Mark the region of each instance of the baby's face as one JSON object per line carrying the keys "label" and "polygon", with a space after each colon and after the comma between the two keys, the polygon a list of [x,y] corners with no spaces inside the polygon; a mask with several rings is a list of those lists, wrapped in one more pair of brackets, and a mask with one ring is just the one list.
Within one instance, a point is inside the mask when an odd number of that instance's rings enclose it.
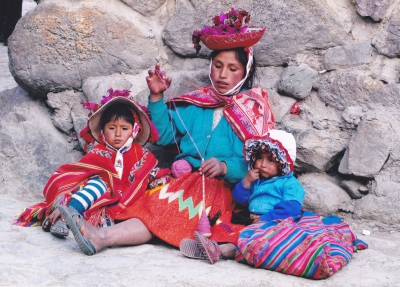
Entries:
{"label": "baby's face", "polygon": [[275,160],[275,158],[271,152],[258,152],[256,155],[256,159],[254,163],[254,169],[258,169],[259,171],[260,178],[268,179],[278,175],[281,167],[281,163]]}
{"label": "baby's face", "polygon": [[105,138],[106,142],[114,148],[117,149],[121,148],[127,141],[132,135],[133,129],[133,125],[124,119],[120,117],[117,121],[113,119],[105,125],[103,133],[104,133]]}

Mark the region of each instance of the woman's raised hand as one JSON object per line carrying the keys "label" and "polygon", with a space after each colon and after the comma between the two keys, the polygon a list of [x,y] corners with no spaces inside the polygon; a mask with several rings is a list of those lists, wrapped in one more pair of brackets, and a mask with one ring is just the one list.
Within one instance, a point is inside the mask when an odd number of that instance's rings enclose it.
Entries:
{"label": "woman's raised hand", "polygon": [[202,163],[199,169],[200,173],[200,174],[204,174],[207,178],[212,178],[218,176],[222,176],[226,175],[227,171],[227,166],[225,162],[222,162],[215,158],[210,158]]}
{"label": "woman's raised hand", "polygon": [[167,89],[168,89],[171,83],[171,78],[167,78],[165,74],[165,72],[161,71],[159,63],[157,63],[154,70],[149,70],[148,72],[149,76],[146,77],[147,84],[150,90],[150,100],[153,101],[157,101],[161,99],[162,97],[162,93]]}

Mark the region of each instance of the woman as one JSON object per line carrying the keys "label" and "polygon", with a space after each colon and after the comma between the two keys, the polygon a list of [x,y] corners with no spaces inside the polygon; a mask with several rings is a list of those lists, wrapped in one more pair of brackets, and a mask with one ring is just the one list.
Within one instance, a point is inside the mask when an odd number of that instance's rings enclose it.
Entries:
{"label": "woman", "polygon": [[[60,208],[83,252],[90,247],[90,255],[105,247],[120,245],[136,245],[148,242],[154,235],[166,242],[177,247],[183,238],[192,238],[200,223],[201,215],[205,212],[211,225],[211,239],[217,242],[229,242],[236,243],[239,232],[244,226],[231,224],[230,219],[231,213],[235,206],[231,194],[231,186],[240,180],[247,173],[247,167],[243,159],[242,149],[245,138],[249,136],[258,136],[274,128],[274,119],[269,105],[267,92],[259,87],[251,88],[255,67],[253,63],[253,51],[241,37],[231,42],[233,46],[215,50],[211,54],[210,77],[212,85],[201,88],[173,99],[166,104],[163,100],[163,93],[171,83],[171,78],[166,78],[158,63],[146,79],[150,90],[148,107],[153,122],[157,128],[160,138],[157,144],[163,146],[179,141],[180,153],[176,159],[184,159],[190,166],[189,172],[184,173],[167,184],[148,191],[132,206],[126,209],[117,219],[126,220],[121,223],[105,229],[94,228],[81,219],[75,211]],[[246,112],[249,99],[256,103],[258,112],[255,116]]]}

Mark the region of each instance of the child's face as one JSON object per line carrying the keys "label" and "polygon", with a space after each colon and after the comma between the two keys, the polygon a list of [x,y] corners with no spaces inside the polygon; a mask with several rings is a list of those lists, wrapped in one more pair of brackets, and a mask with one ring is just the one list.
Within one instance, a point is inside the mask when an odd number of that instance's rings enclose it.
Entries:
{"label": "child's face", "polygon": [[258,169],[259,171],[260,178],[268,179],[278,175],[279,172],[281,167],[281,163],[277,162],[274,158],[272,153],[270,152],[258,152],[256,155],[256,159],[254,165],[254,169]]}
{"label": "child's face", "polygon": [[122,118],[120,118],[117,120],[113,119],[105,125],[103,133],[104,133],[105,138],[106,142],[114,148],[117,149],[121,148],[127,141],[132,135],[133,129],[133,125]]}

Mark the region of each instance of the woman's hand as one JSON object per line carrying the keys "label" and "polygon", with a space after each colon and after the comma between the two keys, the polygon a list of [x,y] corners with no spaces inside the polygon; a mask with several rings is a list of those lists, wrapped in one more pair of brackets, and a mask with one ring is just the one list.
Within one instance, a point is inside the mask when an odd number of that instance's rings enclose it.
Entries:
{"label": "woman's hand", "polygon": [[154,70],[149,70],[148,72],[149,76],[146,77],[147,84],[150,90],[150,101],[154,102],[160,100],[162,97],[162,93],[167,89],[168,89],[171,83],[171,78],[166,78],[165,72],[161,71],[160,69],[160,65],[161,64],[157,63]]}
{"label": "woman's hand", "polygon": [[227,166],[225,162],[220,161],[215,158],[210,158],[202,163],[200,166],[199,170],[201,175],[203,174],[208,178],[212,178],[218,176],[222,176],[226,175],[227,171]]}
{"label": "woman's hand", "polygon": [[256,180],[259,179],[259,169],[252,169],[250,170],[249,170],[245,177],[244,177],[242,181],[243,187],[247,189],[250,188],[251,184],[252,183]]}

